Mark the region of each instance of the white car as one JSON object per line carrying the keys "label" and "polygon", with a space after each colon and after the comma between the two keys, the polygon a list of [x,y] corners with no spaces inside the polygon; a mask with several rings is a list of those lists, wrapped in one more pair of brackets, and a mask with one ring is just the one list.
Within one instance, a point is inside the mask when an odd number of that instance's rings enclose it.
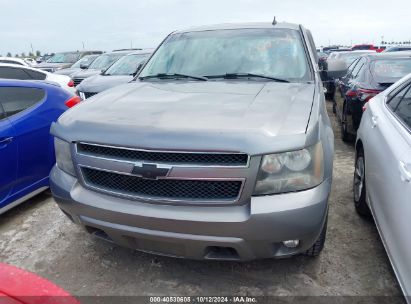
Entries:
{"label": "white car", "polygon": [[7,79],[32,80],[44,80],[50,82],[58,83],[61,87],[74,94],[75,92],[74,83],[70,77],[63,75],[59,75],[51,73],[34,68],[26,66],[19,65],[13,64],[6,64],[0,63],[0,78]]}
{"label": "white car", "polygon": [[364,111],[357,134],[356,149],[356,161],[353,186],[354,194],[354,202],[357,212],[361,215],[373,217],[390,260],[401,287],[407,298],[408,303],[411,303],[411,244],[410,239],[411,219],[411,74],[410,74],[366,103],[363,109]]}
{"label": "white car", "polygon": [[22,66],[31,66],[29,62],[28,62],[24,59],[12,57],[0,57],[0,63],[13,64],[19,65]]}

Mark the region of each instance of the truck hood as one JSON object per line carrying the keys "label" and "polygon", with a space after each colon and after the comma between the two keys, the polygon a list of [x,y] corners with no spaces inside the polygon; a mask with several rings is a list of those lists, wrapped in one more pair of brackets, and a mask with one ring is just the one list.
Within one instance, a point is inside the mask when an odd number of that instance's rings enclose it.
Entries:
{"label": "truck hood", "polygon": [[46,68],[61,69],[70,67],[74,63],[53,63],[43,62],[36,65],[35,68]]}
{"label": "truck hood", "polygon": [[119,145],[151,149],[230,151],[246,152],[250,154],[258,154],[304,147],[307,127],[313,102],[315,87],[313,83],[283,83],[259,81],[254,82],[244,81],[214,81],[202,82],[178,80],[174,81],[133,82],[113,88],[91,98],[63,114],[56,125],[51,128],[53,134],[69,141],[85,141],[104,144]]}
{"label": "truck hood", "polygon": [[84,79],[92,76],[100,74],[103,71],[96,69],[87,69],[85,70],[81,70],[75,73],[71,76],[73,79],[76,78]]}
{"label": "truck hood", "polygon": [[79,68],[67,68],[59,70],[53,73],[56,74],[70,76],[75,73],[81,71],[81,69]]}
{"label": "truck hood", "polygon": [[133,79],[133,76],[125,75],[112,76],[108,75],[97,75],[90,77],[81,82],[80,86],[77,86],[77,90],[83,92],[87,92],[98,93],[116,86],[127,83]]}

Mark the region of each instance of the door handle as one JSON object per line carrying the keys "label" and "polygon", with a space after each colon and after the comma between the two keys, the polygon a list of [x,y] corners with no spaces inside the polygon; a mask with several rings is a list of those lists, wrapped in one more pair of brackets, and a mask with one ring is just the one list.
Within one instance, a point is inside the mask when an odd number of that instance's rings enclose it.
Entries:
{"label": "door handle", "polygon": [[407,182],[411,182],[411,172],[407,167],[407,166],[404,162],[400,161],[400,169],[401,177],[402,181]]}
{"label": "door handle", "polygon": [[378,121],[378,117],[374,116],[372,116],[371,119],[372,123],[371,121],[371,127],[374,128],[377,126]]}
{"label": "door handle", "polygon": [[11,142],[12,142],[13,138],[14,137],[2,137],[4,138],[0,138],[0,145],[5,145]]}

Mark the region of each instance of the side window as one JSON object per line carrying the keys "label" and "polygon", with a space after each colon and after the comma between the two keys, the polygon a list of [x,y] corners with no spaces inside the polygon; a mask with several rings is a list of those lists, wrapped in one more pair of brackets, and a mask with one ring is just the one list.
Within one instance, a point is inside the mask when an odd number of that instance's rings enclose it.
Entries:
{"label": "side window", "polygon": [[404,95],[402,99],[396,109],[395,112],[404,123],[410,128],[411,128],[411,90],[408,86],[408,90]]}
{"label": "side window", "polygon": [[401,88],[398,92],[398,90],[393,92],[389,97],[388,103],[387,103],[389,108],[393,111],[395,112],[399,104],[408,91],[410,91],[410,85],[408,85],[404,87],[406,88]]}
{"label": "side window", "polygon": [[6,115],[0,102],[0,120],[1,120],[6,117]]}
{"label": "side window", "polygon": [[31,107],[45,98],[45,92],[43,89],[22,87],[0,87],[0,102],[4,110],[6,118],[14,115]]}
{"label": "side window", "polygon": [[47,75],[44,73],[28,69],[24,69],[24,71],[32,78],[30,79],[37,80],[45,80]]}
{"label": "side window", "polygon": [[356,65],[351,74],[351,78],[356,78],[360,71],[364,65],[366,61],[366,59],[365,58],[361,58]]}
{"label": "side window", "polygon": [[0,78],[11,79],[28,80],[32,80],[31,76],[27,73],[26,73],[24,69],[19,68],[5,67],[0,67]]}

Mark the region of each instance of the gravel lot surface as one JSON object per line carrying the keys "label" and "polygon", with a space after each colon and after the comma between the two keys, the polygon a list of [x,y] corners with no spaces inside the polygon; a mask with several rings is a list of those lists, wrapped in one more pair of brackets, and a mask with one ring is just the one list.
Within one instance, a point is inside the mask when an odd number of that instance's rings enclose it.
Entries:
{"label": "gravel lot surface", "polygon": [[[299,256],[291,259],[254,261],[246,263],[222,262],[205,262],[159,257],[122,248],[93,238],[79,227],[71,223],[58,208],[49,194],[44,193],[0,216],[0,261],[14,265],[36,273],[47,278],[77,296],[111,295],[196,295],[305,296],[331,295],[360,296],[401,296],[400,290],[374,224],[357,216],[352,203],[352,181],[354,157],[354,149],[340,140],[338,125],[331,111],[331,103],[327,102],[327,107],[334,126],[336,150],[335,157],[333,191],[330,199],[329,226],[325,248],[320,257],[314,258]],[[403,303],[403,298],[383,298],[378,301],[396,302]]]}

